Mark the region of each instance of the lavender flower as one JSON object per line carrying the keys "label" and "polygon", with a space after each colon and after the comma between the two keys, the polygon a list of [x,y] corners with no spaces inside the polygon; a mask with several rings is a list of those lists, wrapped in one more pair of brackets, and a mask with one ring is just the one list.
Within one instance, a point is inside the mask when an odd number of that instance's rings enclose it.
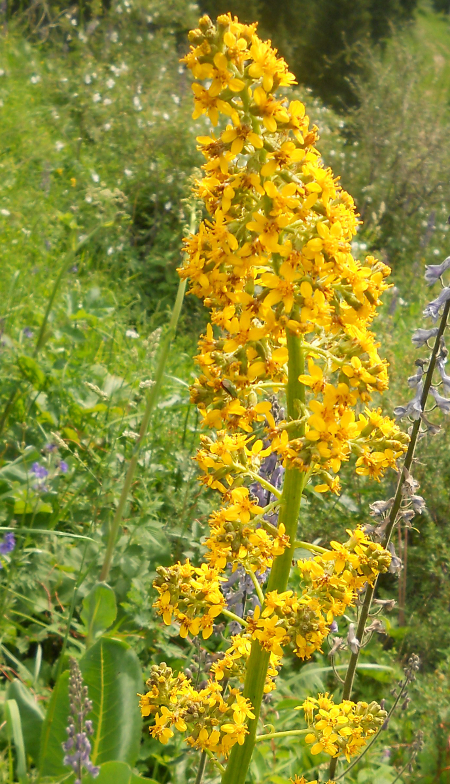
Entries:
{"label": "lavender flower", "polygon": [[66,461],[62,460],[61,460],[59,464],[59,470],[63,473],[67,473],[69,469],[68,463]]}
{"label": "lavender flower", "polygon": [[23,330],[23,336],[29,339],[33,337],[33,331],[31,328],[27,327],[26,326]]}
{"label": "lavender flower", "polygon": [[56,444],[52,443],[48,443],[44,445],[44,450],[49,453],[51,453],[57,451],[58,448]]}
{"label": "lavender flower", "polygon": [[405,406],[399,406],[394,409],[394,415],[398,418],[402,418],[409,415],[412,419],[417,420],[421,415],[422,411],[421,400],[423,388],[423,384],[419,382],[417,389],[415,397]]}
{"label": "lavender flower", "polygon": [[381,500],[373,502],[370,506],[371,511],[370,514],[372,516],[378,516],[383,514],[390,510],[393,504],[394,498],[391,498],[386,501]]}
{"label": "lavender flower", "polygon": [[436,336],[438,332],[438,327],[434,328],[428,329],[419,328],[415,331],[412,337],[412,343],[418,348],[426,344],[429,339]]}
{"label": "lavender flower", "polygon": [[450,376],[447,375],[445,371],[445,365],[447,360],[446,356],[439,356],[436,361],[436,367],[441,377],[441,379],[445,388],[450,389]]}
{"label": "lavender flower", "polygon": [[7,532],[0,543],[0,554],[5,555],[13,551],[15,547],[16,543],[15,537],[13,532]]}
{"label": "lavender flower", "polygon": [[87,687],[83,685],[82,675],[77,662],[73,657],[70,661],[69,695],[70,699],[70,711],[68,725],[66,729],[68,736],[67,741],[61,745],[66,753],[63,761],[64,765],[72,768],[76,775],[75,784],[82,784],[83,769],[93,777],[98,776],[100,769],[92,763],[89,757],[91,750],[91,746],[88,736],[94,733],[92,721],[85,718],[92,709],[92,701],[88,699],[88,692]]}
{"label": "lavender flower", "polygon": [[437,282],[437,281],[450,266],[450,257],[448,257],[439,265],[426,265],[425,279],[428,284],[432,285]]}
{"label": "lavender flower", "polygon": [[423,374],[424,374],[423,366],[419,364],[416,374],[408,378],[407,382],[409,387],[417,387],[420,382],[421,382]]}
{"label": "lavender flower", "polygon": [[450,298],[450,287],[445,287],[441,292],[436,299],[429,303],[423,312],[424,318],[432,318],[433,321],[435,321],[439,318],[440,311],[443,306]]}
{"label": "lavender flower", "polygon": [[355,625],[350,622],[347,637],[347,642],[348,646],[353,654],[357,654],[361,646],[360,642],[357,638],[355,634]]}
{"label": "lavender flower", "polygon": [[434,397],[436,404],[440,410],[447,414],[450,413],[450,399],[447,399],[439,394],[439,393],[432,385],[430,388],[430,394]]}
{"label": "lavender flower", "polygon": [[402,563],[400,558],[396,555],[395,550],[394,544],[390,541],[387,548],[391,555],[391,562],[389,568],[389,573],[394,574],[398,574],[402,568]]}
{"label": "lavender flower", "polygon": [[32,471],[38,479],[43,479],[47,477],[49,472],[48,471],[45,467],[41,465],[37,462],[33,463],[31,470],[33,470]]}

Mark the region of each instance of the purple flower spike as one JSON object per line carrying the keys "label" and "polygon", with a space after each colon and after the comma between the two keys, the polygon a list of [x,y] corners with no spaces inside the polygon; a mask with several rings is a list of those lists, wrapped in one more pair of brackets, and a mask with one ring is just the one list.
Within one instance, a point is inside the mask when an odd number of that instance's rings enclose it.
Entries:
{"label": "purple flower spike", "polygon": [[63,473],[67,473],[69,469],[68,463],[66,461],[62,460],[61,460],[59,464],[59,470]]}
{"label": "purple flower spike", "polygon": [[5,555],[13,551],[15,547],[16,543],[15,537],[13,532],[7,532],[4,536],[2,541],[0,543],[0,554]]}
{"label": "purple flower spike", "polygon": [[91,745],[88,736],[94,733],[92,720],[85,720],[92,709],[92,703],[89,699],[87,687],[83,683],[82,675],[77,661],[71,658],[70,667],[69,692],[70,706],[67,730],[68,740],[61,745],[65,753],[63,764],[72,769],[76,775],[75,784],[82,781],[84,770],[94,778],[99,774],[100,768],[94,765],[90,759]]}

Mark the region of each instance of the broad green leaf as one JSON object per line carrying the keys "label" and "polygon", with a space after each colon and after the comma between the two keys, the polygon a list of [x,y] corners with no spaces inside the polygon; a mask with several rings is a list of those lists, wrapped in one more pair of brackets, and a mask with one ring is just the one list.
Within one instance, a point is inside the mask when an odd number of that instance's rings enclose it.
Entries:
{"label": "broad green leaf", "polygon": [[37,763],[39,759],[40,743],[40,737],[44,720],[44,714],[31,692],[20,680],[14,679],[9,685],[6,694],[7,699],[14,699],[17,703],[20,715],[24,742],[26,753],[31,756],[34,762]]}
{"label": "broad green leaf", "polygon": [[56,777],[65,775],[69,770],[63,765],[64,752],[61,745],[67,738],[66,730],[70,708],[68,688],[69,671],[62,673],[55,686],[47,709],[40,740],[40,775],[44,777]]}
{"label": "broad green leaf", "polygon": [[16,754],[16,770],[18,779],[21,784],[26,784],[27,779],[26,760],[25,749],[19,708],[15,699],[7,699],[5,703],[5,715],[7,727],[8,739],[14,746]]}
{"label": "broad green leaf", "polygon": [[142,688],[142,673],[138,657],[127,643],[102,636],[89,650],[79,662],[85,684],[88,688],[89,697],[93,703],[93,709],[90,715],[94,726],[94,734],[91,740],[92,747],[91,760],[97,765],[113,760],[123,761],[133,765],[137,758],[139,751],[142,723],[136,694]]}
{"label": "broad green leaf", "polygon": [[99,775],[94,779],[90,776],[85,776],[84,781],[88,784],[139,784],[144,781],[147,784],[158,784],[155,780],[142,777],[134,773],[128,764],[124,762],[113,761],[101,764]]}
{"label": "broad green leaf", "polygon": [[89,593],[83,600],[83,609],[81,613],[81,617],[86,627],[88,644],[92,644],[98,637],[110,627],[116,618],[117,610],[116,601],[114,592],[110,586],[103,582],[99,582],[93,587]]}
{"label": "broad green leaf", "polygon": [[[115,760],[126,762],[133,765],[138,757],[142,725],[136,693],[142,688],[142,675],[139,659],[127,643],[102,636],[79,661],[84,683],[88,689],[88,695],[94,706],[88,717],[93,723],[94,733],[90,740],[92,745],[91,760],[96,765]],[[68,680],[70,674],[66,672],[60,676],[51,698],[42,730],[41,740],[40,777],[57,777],[68,773],[63,764],[62,744],[67,738],[66,727],[68,723],[69,711]]]}

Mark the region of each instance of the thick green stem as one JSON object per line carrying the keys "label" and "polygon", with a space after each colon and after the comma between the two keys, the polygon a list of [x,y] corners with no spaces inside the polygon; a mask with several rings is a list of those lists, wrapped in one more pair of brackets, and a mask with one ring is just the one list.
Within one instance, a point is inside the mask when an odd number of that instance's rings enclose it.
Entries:
{"label": "thick green stem", "polygon": [[[387,548],[396,522],[402,499],[402,488],[407,475],[411,468],[422,421],[420,417],[414,421],[402,471],[399,476],[395,495],[384,537],[383,546]],[[422,412],[425,408],[432,381],[441,339],[446,327],[450,309],[450,299],[445,305],[433,348],[425,380],[420,402]],[[374,585],[367,588],[356,631],[356,637],[361,642],[363,637],[373,598],[376,590],[377,580],[375,580]],[[344,683],[342,699],[347,701],[351,696],[356,668],[359,657],[359,649],[351,655]],[[337,764],[337,758],[332,758],[330,765],[330,780],[334,777]]]}
{"label": "thick green stem", "polygon": [[180,282],[176,300],[167,332],[161,344],[158,364],[153,385],[149,394],[138,437],[128,467],[118,504],[110,530],[104,561],[100,576],[100,581],[106,582],[109,574],[116,542],[119,530],[137,465],[141,444],[146,435],[151,416],[158,401],[163,379],[165,367],[170,348],[171,342],[174,336],[179,318],[186,288],[186,280]]}
{"label": "thick green stem", "polygon": [[[243,695],[252,703],[255,718],[248,722],[248,734],[243,745],[234,745],[222,780],[222,784],[241,784],[245,782],[256,739],[256,734],[270,656],[270,652],[263,650],[258,641],[254,640],[248,662]],[[291,466],[286,469],[284,484],[280,502],[279,524],[283,524],[291,543],[284,553],[274,559],[267,587],[268,591],[276,590],[280,593],[286,589],[295,548],[298,520],[302,494],[307,476],[295,466]],[[287,332],[287,344],[289,353],[287,395],[287,406],[288,420],[298,420],[299,410],[305,399],[305,387],[298,380],[299,375],[304,374],[304,355],[302,338]],[[304,425],[299,424],[297,430],[292,435],[293,439],[303,434]]]}
{"label": "thick green stem", "polygon": [[256,736],[256,742],[272,739],[293,736],[300,736],[305,734],[310,730],[307,728],[304,729],[275,732],[269,733]]}

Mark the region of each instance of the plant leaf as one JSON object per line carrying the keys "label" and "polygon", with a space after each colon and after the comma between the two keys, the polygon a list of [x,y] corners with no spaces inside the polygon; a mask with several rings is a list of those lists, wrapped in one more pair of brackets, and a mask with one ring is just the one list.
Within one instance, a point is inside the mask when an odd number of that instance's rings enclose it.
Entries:
{"label": "plant leaf", "polygon": [[40,737],[44,720],[44,714],[29,689],[18,679],[14,679],[9,685],[6,694],[7,699],[15,699],[19,710],[26,754],[31,756],[34,762],[37,763],[39,759],[40,741]]}
{"label": "plant leaf", "polygon": [[9,741],[13,743],[16,751],[16,770],[18,779],[21,784],[26,784],[27,780],[26,760],[25,749],[19,710],[17,703],[15,699],[8,699],[5,703],[5,715],[7,726],[8,737]]}
{"label": "plant leaf", "polygon": [[89,717],[93,720],[94,733],[91,739],[92,750],[91,757],[92,762],[97,765],[114,760],[123,761],[133,765],[138,757],[142,723],[136,695],[142,686],[142,673],[138,657],[127,643],[118,640],[102,637],[91,647],[80,661],[80,666],[85,684],[88,688],[89,697],[93,703],[93,709]]}
{"label": "plant leaf", "polygon": [[138,784],[145,781],[145,784],[158,784],[155,780],[142,777],[135,773],[126,762],[112,761],[101,764],[100,773],[94,780],[91,776],[85,776],[84,781],[88,784]]}
{"label": "plant leaf", "polygon": [[81,617],[86,628],[88,645],[92,644],[95,640],[113,624],[117,614],[117,609],[115,596],[114,592],[110,586],[103,582],[98,582],[83,600],[83,608],[81,613]]}
{"label": "plant leaf", "polygon": [[61,745],[67,738],[66,730],[70,708],[68,686],[69,672],[67,671],[61,674],[55,686],[47,709],[40,740],[40,776],[57,777],[68,773],[67,767],[63,765],[64,752]]}

